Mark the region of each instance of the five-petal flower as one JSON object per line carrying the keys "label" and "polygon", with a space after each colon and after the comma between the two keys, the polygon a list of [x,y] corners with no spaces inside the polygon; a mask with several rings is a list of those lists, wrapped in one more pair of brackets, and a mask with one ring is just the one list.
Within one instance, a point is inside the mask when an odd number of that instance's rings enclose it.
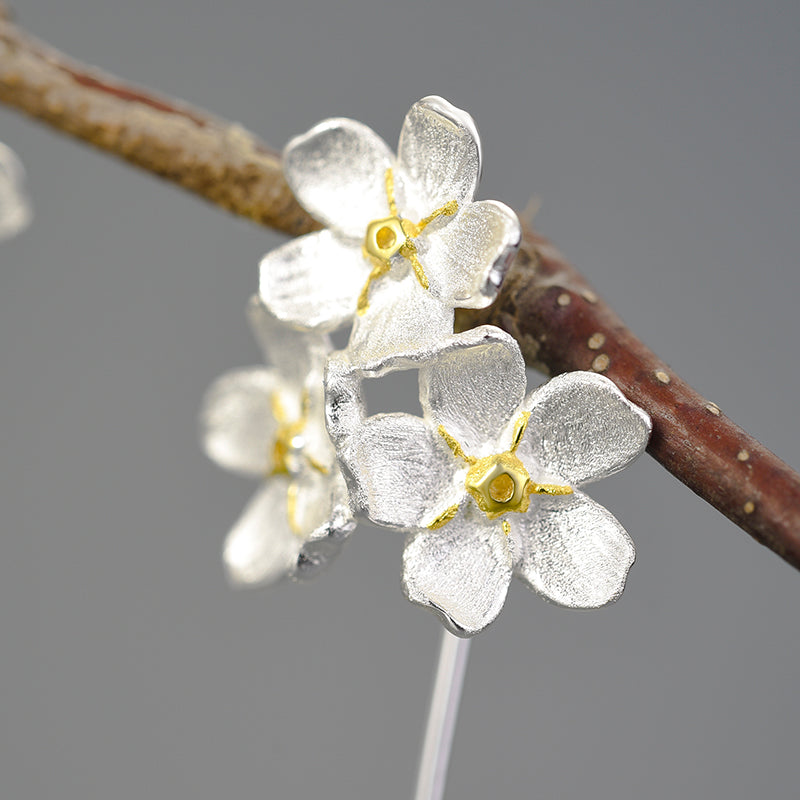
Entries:
{"label": "five-petal flower", "polygon": [[322,380],[324,364],[331,347],[327,335],[292,331],[273,317],[255,297],[248,307],[248,317],[253,333],[273,368],[255,367],[237,370],[220,377],[208,390],[201,414],[201,437],[208,456],[225,469],[263,479],[263,483],[227,537],[224,548],[224,560],[232,582],[247,585],[271,583],[286,575],[305,578],[329,561],[354,526],[346,489],[324,426]]}
{"label": "five-petal flower", "polygon": [[[409,531],[404,554],[404,589],[410,600],[436,611],[451,631],[465,637],[481,631],[502,609],[512,573],[554,603],[577,608],[597,608],[618,598],[635,555],[631,540],[613,516],[577,489],[581,485],[614,474],[644,450],[651,428],[648,415],[625,398],[609,379],[591,372],[561,374],[527,396],[524,364],[517,342],[497,328],[486,326],[442,340],[431,350],[408,357],[389,358],[366,367],[350,362],[344,354],[332,356],[327,371],[327,419],[355,508],[373,522]],[[423,419],[406,413],[366,416],[362,395],[363,378],[417,367]]]}
{"label": "five-petal flower", "polygon": [[470,115],[433,95],[417,102],[406,115],[395,157],[380,137],[362,123],[342,118],[326,120],[290,142],[284,151],[284,169],[288,183],[303,206],[327,228],[290,242],[265,256],[260,267],[260,293],[265,304],[279,319],[304,329],[331,330],[356,318],[349,348],[352,357],[367,360],[414,350],[452,333],[454,307],[480,308],[492,303],[520,240],[519,220],[507,206],[494,201],[474,202],[481,166],[480,140]]}

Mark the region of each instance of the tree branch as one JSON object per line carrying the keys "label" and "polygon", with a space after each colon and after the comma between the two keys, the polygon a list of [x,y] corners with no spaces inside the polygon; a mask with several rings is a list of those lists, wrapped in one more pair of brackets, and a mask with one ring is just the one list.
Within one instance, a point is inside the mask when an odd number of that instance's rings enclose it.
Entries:
{"label": "tree branch", "polygon": [[[519,255],[494,306],[480,311],[460,311],[457,316],[458,329],[486,323],[496,324],[518,338],[528,363],[550,374],[578,369],[598,371],[608,376],[635,402],[650,412],[655,426],[648,452],[681,481],[760,542],[800,569],[800,476],[685,383],[635,337],[574,268],[541,236],[526,230]],[[233,212],[295,236],[319,227],[295,201],[282,175],[279,154],[245,129],[178,102],[135,88],[71,60],[34,39],[12,24],[0,1],[0,101],[175,183]]]}
{"label": "tree branch", "polygon": [[0,102],[13,106],[54,127],[165,178],[241,216],[295,235],[318,227],[296,201],[283,178],[279,154],[241,126],[224,121],[175,100],[168,99],[131,87],[90,67],[75,62],[33,38],[7,20],[0,5]]}

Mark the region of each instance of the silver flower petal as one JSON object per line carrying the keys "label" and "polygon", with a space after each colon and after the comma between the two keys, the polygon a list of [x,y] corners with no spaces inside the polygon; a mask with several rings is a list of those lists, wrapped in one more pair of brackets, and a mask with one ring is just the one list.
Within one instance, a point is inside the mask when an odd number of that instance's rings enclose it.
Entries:
{"label": "silver flower petal", "polygon": [[291,393],[285,391],[285,385],[274,370],[259,367],[242,369],[230,372],[217,379],[208,390],[204,399],[200,417],[201,439],[208,457],[222,467],[244,475],[264,477],[270,468],[271,449],[277,425],[271,409],[271,396],[276,392],[281,392],[281,397],[291,401]]}
{"label": "silver flower petal", "polygon": [[370,364],[390,356],[399,357],[433,349],[443,337],[453,335],[454,313],[452,307],[443,304],[412,277],[395,280],[390,276],[373,285],[370,294],[370,304],[365,316],[356,316],[348,348],[351,360],[359,363]]}
{"label": "silver flower petal", "polygon": [[345,350],[332,353],[327,362],[324,381],[325,389],[325,417],[326,427],[338,456],[341,455],[344,445],[361,426],[366,415],[366,406],[363,392],[361,371],[349,359]]}
{"label": "silver flower petal", "polygon": [[254,496],[226,538],[223,553],[223,557],[231,583],[243,585],[269,584],[290,573],[296,566],[303,540],[291,531],[287,514],[287,499],[290,481],[284,476],[278,476],[265,483]]}
{"label": "silver flower petal", "polygon": [[513,418],[524,397],[526,382],[525,366],[519,347],[512,337],[495,326],[482,326],[448,338],[419,369],[420,400],[424,415],[437,425],[441,425],[460,443],[467,454],[481,457],[487,449],[492,449],[506,426]]}
{"label": "silver flower petal", "polygon": [[623,528],[611,513],[579,491],[571,495],[556,497],[540,495],[531,498],[531,509],[527,514],[514,516],[511,521],[513,537],[518,546],[519,556],[515,564],[515,573],[532,588],[554,603],[573,608],[597,608],[616,600],[623,591],[627,575],[635,557],[633,544]]}
{"label": "silver flower petal", "polygon": [[262,260],[260,267],[260,295],[266,307],[279,319],[286,323],[302,328],[323,331],[333,330],[351,319],[355,313],[357,299],[369,273],[369,267],[358,247],[339,238],[327,229],[297,238],[270,252]]}
{"label": "silver flower petal", "polygon": [[336,460],[335,451],[325,426],[324,409],[324,399],[322,391],[321,377],[319,385],[313,388],[309,408],[308,418],[302,433],[304,454],[315,463],[325,469],[336,471]]}
{"label": "silver flower petal", "polygon": [[575,486],[604,478],[622,469],[645,450],[652,427],[649,415],[628,400],[610,380],[598,374],[587,372],[572,372],[555,377],[527,397],[524,406],[531,414],[518,454],[532,475],[544,482],[562,482]]}
{"label": "silver flower petal", "polygon": [[405,189],[406,201],[404,212],[407,216],[423,217],[452,200],[456,200],[460,207],[474,199],[481,169],[481,152],[479,135],[471,116],[438,96],[430,96],[422,99],[412,106],[405,118],[398,145],[398,165]]}
{"label": "silver flower petal", "polygon": [[332,350],[332,342],[327,335],[312,331],[296,330],[281,322],[269,312],[258,295],[251,297],[247,307],[247,317],[253,334],[267,360],[286,383],[293,387],[295,395],[305,396],[305,408],[296,409],[298,414],[305,412],[305,424],[302,434],[304,452],[326,468],[335,465],[335,454],[325,427],[324,416],[324,390],[323,381],[326,362],[329,354]]}
{"label": "silver flower petal", "polygon": [[381,210],[389,212],[385,190],[385,174],[387,169],[393,166],[394,158],[386,143],[366,125],[351,119],[337,118],[323,121],[306,133],[291,140],[284,151],[283,164],[287,181],[300,203],[314,218],[354,239],[362,239],[368,223],[380,216]]}
{"label": "silver flower petal", "polygon": [[272,365],[288,383],[294,386],[301,386],[310,380],[314,385],[321,384],[326,359],[333,346],[326,335],[319,333],[292,329],[269,312],[259,295],[255,295],[249,301],[246,312],[251,331],[263,354],[266,362]]}
{"label": "silver flower petal", "polygon": [[308,471],[296,481],[298,505],[296,510],[297,522],[304,532],[310,531],[302,546],[293,576],[299,579],[306,579],[314,576],[338,555],[342,544],[356,526],[349,504],[347,489],[339,471],[335,470],[326,475]]}
{"label": "silver flower petal", "polygon": [[409,600],[435,611],[452,633],[464,637],[478,633],[496,618],[503,606],[512,574],[512,556],[509,538],[504,534],[499,520],[490,521],[470,503],[466,503],[453,520],[439,530],[421,530],[408,536],[404,552],[403,588]]}
{"label": "silver flower petal", "polygon": [[444,441],[420,419],[411,415],[398,413],[377,415],[366,419],[360,427],[356,428],[338,451],[341,466],[350,491],[351,501],[356,510],[377,524],[401,528],[412,528],[423,524],[441,504],[443,495],[449,496],[454,490],[454,477],[458,467]]}
{"label": "silver flower petal", "polygon": [[500,286],[519,246],[521,235],[518,218],[506,205],[495,201],[479,201],[467,206],[433,236],[429,236],[429,247],[424,256],[424,263],[430,277],[432,290],[449,306],[464,308],[481,308],[490,304],[496,297]]}

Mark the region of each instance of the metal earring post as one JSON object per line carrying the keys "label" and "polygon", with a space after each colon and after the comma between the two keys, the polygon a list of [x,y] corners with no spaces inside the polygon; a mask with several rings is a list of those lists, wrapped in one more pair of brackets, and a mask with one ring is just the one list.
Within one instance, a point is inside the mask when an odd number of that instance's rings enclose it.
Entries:
{"label": "metal earring post", "polygon": [[451,749],[471,640],[458,638],[443,629],[439,659],[419,768],[415,800],[442,800],[444,792]]}

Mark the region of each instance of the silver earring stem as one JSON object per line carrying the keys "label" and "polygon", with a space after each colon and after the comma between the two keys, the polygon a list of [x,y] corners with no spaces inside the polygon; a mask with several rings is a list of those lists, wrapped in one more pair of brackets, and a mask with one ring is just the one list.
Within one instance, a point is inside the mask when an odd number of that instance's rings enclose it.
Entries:
{"label": "silver earring stem", "polygon": [[442,800],[444,792],[451,749],[471,640],[459,638],[443,630],[437,670],[421,757],[415,796],[415,800]]}

